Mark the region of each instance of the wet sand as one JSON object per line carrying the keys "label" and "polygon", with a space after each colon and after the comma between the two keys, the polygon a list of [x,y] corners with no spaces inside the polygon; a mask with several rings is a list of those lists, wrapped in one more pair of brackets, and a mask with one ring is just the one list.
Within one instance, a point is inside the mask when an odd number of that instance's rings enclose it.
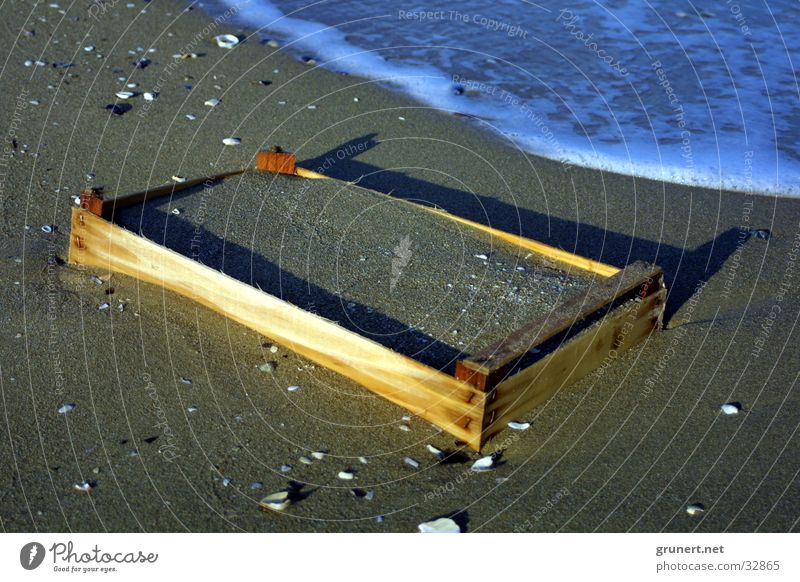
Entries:
{"label": "wet sand", "polygon": [[[471,121],[439,113],[364,80],[314,68],[252,36],[233,50],[220,49],[208,40],[216,33],[248,33],[172,3],[117,3],[92,18],[87,4],[61,15],[57,9],[14,2],[3,7],[0,125],[4,138],[0,211],[3,334],[0,338],[2,410],[0,521],[5,531],[415,531],[417,523],[453,512],[467,531],[786,531],[798,528],[798,484],[797,295],[800,200],[691,188],[572,167],[523,153]],[[88,184],[123,193],[166,182],[174,175],[193,177],[251,164],[256,151],[275,144],[297,153],[300,165],[404,199],[423,200],[447,211],[615,265],[644,259],[663,266],[670,289],[666,329],[610,367],[571,386],[528,416],[530,430],[502,432],[485,450],[504,450],[504,464],[492,473],[470,474],[471,452],[439,464],[424,445],[456,452],[454,440],[364,389],[281,348],[272,354],[268,340],[188,300],[130,278],[65,265],[72,197]],[[317,276],[320,287],[364,306],[380,302],[406,325],[428,315],[423,332],[439,338],[449,330],[452,314],[431,308],[436,296],[425,296],[426,268],[398,278],[404,294],[425,299],[412,303],[364,286],[379,272],[353,268],[338,288],[322,253],[315,253],[308,270],[288,269],[300,282]],[[424,251],[423,241],[451,241],[430,222],[400,218],[389,204],[346,238],[350,265],[356,248],[367,248],[387,287],[394,250],[408,234],[413,252]],[[263,257],[279,232],[250,214],[242,190],[213,196],[216,212],[206,226],[215,237],[250,250],[254,231]],[[517,257],[483,265],[473,254],[500,250],[460,243],[433,253],[478,276],[480,294],[507,293],[490,287]],[[284,514],[261,512],[257,501],[293,480],[308,494]],[[130,112],[114,117],[105,108],[120,90],[159,92],[153,103],[134,95]],[[297,255],[315,234],[298,226],[279,233]],[[342,192],[334,211],[341,221],[363,207],[353,192]],[[168,224],[193,223],[192,197],[185,197]],[[736,416],[721,416],[719,404],[740,401],[745,409]],[[298,457],[324,448],[330,456],[305,466]],[[707,510],[700,518],[684,513],[688,502],[701,502]],[[351,495],[352,486],[375,491],[371,501]],[[85,479],[97,485],[90,495],[72,489]],[[744,236],[741,228],[770,230],[771,237]],[[346,466],[357,470],[354,482],[336,478]],[[223,137],[241,137],[239,147],[222,146]],[[198,59],[175,60],[173,53],[196,52]],[[471,338],[482,325],[478,320],[463,329]],[[417,471],[402,462],[407,455],[421,461]],[[278,363],[272,374],[258,370],[268,360]],[[140,70],[131,64],[142,57],[152,62]],[[57,411],[65,402],[76,406],[64,416]],[[202,104],[213,97],[222,100],[214,109]],[[163,205],[147,210],[165,217]]]}

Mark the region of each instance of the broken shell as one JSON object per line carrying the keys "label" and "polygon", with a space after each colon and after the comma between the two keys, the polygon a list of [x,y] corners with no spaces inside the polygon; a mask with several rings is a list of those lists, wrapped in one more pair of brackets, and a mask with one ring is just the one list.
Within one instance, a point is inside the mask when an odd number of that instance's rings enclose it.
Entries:
{"label": "broken shell", "polygon": [[180,215],[181,213],[180,209],[176,208],[172,208],[170,212],[173,215]]}
{"label": "broken shell", "polygon": [[343,480],[352,480],[354,477],[354,472],[350,470],[346,470],[344,471],[340,471],[338,474],[338,478],[342,479]]}
{"label": "broken shell", "polygon": [[488,256],[485,254],[475,254],[474,257],[483,260],[488,260]]}
{"label": "broken shell", "polygon": [[191,413],[197,412],[200,409],[196,406],[194,405],[187,407],[187,411]]}
{"label": "broken shell", "polygon": [[103,303],[97,308],[101,311],[104,311],[108,309],[109,309],[110,305],[107,303]]}
{"label": "broken shell", "polygon": [[298,386],[294,385],[287,387],[287,391],[291,392],[295,392],[299,390],[301,388]]}
{"label": "broken shell", "polygon": [[405,463],[415,469],[417,469],[420,467],[420,463],[416,460],[410,457],[405,457],[404,460]]}
{"label": "broken shell", "polygon": [[52,226],[50,225],[42,225],[41,230],[43,232],[47,234],[51,234],[54,230]]}
{"label": "broken shell", "polygon": [[292,470],[292,466],[287,464],[283,464],[285,465],[281,465],[280,470],[281,472],[286,473],[291,471]]}
{"label": "broken shell", "polygon": [[75,404],[69,403],[67,403],[58,409],[58,413],[61,414],[65,414],[75,409]]}
{"label": "broken shell", "polygon": [[251,482],[250,489],[253,490],[257,490],[262,488],[263,487],[263,483],[259,481],[257,481],[252,483]]}
{"label": "broken shell", "polygon": [[530,423],[524,422],[520,422],[512,421],[508,423],[508,427],[515,430],[526,430],[530,427]]}
{"label": "broken shell", "polygon": [[291,503],[288,491],[281,491],[264,497],[259,503],[259,506],[263,509],[267,509],[275,511],[284,511]]}
{"label": "broken shell", "polygon": [[136,95],[135,94],[135,93],[128,91],[121,91],[114,94],[120,99],[128,99]]}
{"label": "broken shell", "polygon": [[440,460],[444,460],[446,455],[443,451],[434,446],[429,444],[426,448],[430,452]]}
{"label": "broken shell", "polygon": [[144,92],[143,97],[146,101],[150,102],[154,101],[157,97],[159,93],[153,92]]}
{"label": "broken shell", "polygon": [[228,137],[230,138],[225,138],[222,140],[224,145],[229,146],[237,146],[241,144],[241,140],[240,138],[232,137]]}
{"label": "broken shell", "polygon": [[273,363],[271,362],[266,362],[258,366],[258,368],[261,372],[270,373],[274,371],[275,367]]}
{"label": "broken shell", "polygon": [[192,121],[197,119],[198,118],[194,115],[190,114],[186,114],[185,116],[188,120]]}
{"label": "broken shell", "polygon": [[368,464],[368,460],[364,457],[362,456],[358,458],[360,462],[360,463],[364,464]]}
{"label": "broken shell", "polygon": [[735,415],[739,413],[742,409],[741,403],[736,402],[730,402],[721,405],[720,408],[723,413],[727,415]]}
{"label": "broken shell", "polygon": [[238,45],[240,41],[237,37],[231,34],[222,34],[214,37],[214,41],[220,48],[231,49]]}
{"label": "broken shell", "polygon": [[301,456],[299,459],[299,461],[303,464],[307,465],[311,465],[313,463],[312,459],[306,456]]}
{"label": "broken shell", "polygon": [[410,432],[410,430],[411,430],[409,426],[405,424],[401,424],[400,426],[399,424],[399,429],[405,432]]}
{"label": "broken shell", "polygon": [[318,460],[322,460],[323,459],[327,456],[327,453],[323,451],[315,451],[317,452],[312,452],[311,455],[314,459]]}
{"label": "broken shell", "polygon": [[179,175],[175,175],[171,176],[171,178],[174,182],[179,183],[183,183],[187,181],[188,180],[184,177]]}
{"label": "broken shell", "polygon": [[471,467],[471,470],[475,472],[484,472],[493,470],[495,468],[494,459],[491,455],[477,460]]}
{"label": "broken shell", "polygon": [[460,528],[451,518],[440,518],[436,520],[419,524],[418,527],[420,533],[462,533]]}
{"label": "broken shell", "polygon": [[694,503],[687,505],[686,510],[687,514],[691,516],[695,516],[704,513],[705,509],[704,505],[700,503]]}
{"label": "broken shell", "polygon": [[95,488],[96,484],[89,481],[84,481],[74,485],[74,489],[83,492],[91,492]]}
{"label": "broken shell", "polygon": [[205,100],[204,105],[211,107],[215,107],[221,103],[221,100],[214,98],[213,99]]}

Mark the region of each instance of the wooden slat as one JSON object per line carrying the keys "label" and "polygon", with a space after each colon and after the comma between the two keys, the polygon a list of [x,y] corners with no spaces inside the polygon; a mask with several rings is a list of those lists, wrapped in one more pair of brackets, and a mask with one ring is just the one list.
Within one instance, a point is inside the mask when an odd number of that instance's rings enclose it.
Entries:
{"label": "wooden slat", "polygon": [[114,211],[120,209],[145,202],[146,200],[150,200],[172,194],[180,191],[198,186],[206,183],[211,184],[225,178],[242,174],[250,170],[244,169],[242,170],[237,170],[178,183],[172,183],[152,188],[142,191],[109,199],[104,199],[102,205],[102,217],[107,218],[111,217]]}
{"label": "wooden slat", "polygon": [[593,282],[587,290],[558,307],[552,312],[533,320],[502,340],[459,362],[465,368],[484,375],[495,373],[522,356],[531,349],[567,329],[577,321],[582,320],[596,312],[613,301],[618,297],[626,294],[650,280],[655,280],[661,277],[661,269],[643,262],[637,262],[631,264],[617,274],[607,279]]}
{"label": "wooden slat", "polygon": [[623,352],[639,343],[660,327],[667,290],[662,288],[641,301],[628,304],[605,316],[601,323],[584,331],[559,349],[521,372],[503,381],[490,393],[485,416],[487,424],[484,430],[484,441],[503,429],[509,421],[519,419],[563,388],[585,376],[602,365],[607,357],[612,361]]}
{"label": "wooden slat", "polygon": [[485,395],[467,384],[308,312],[156,244],[90,213],[73,208],[69,262],[120,272],[164,287],[196,301],[250,328],[321,365],[352,379],[385,398],[438,425],[476,450],[480,449]]}
{"label": "wooden slat", "polygon": [[[535,253],[569,269],[571,267],[604,277],[610,277],[620,272],[619,268],[586,258],[543,243],[491,227],[444,211],[362,187],[348,182],[350,186],[366,190],[376,195],[396,201],[400,201],[423,209],[440,217],[485,233],[512,245]],[[296,175],[310,179],[329,179],[325,175],[300,167],[296,167]]]}

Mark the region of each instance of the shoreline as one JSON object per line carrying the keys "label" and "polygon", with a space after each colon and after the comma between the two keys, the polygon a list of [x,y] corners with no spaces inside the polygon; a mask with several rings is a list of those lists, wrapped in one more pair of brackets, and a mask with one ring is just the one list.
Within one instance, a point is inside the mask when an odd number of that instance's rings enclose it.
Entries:
{"label": "shoreline", "polygon": [[[797,526],[795,430],[800,420],[797,343],[800,299],[787,292],[799,279],[800,200],[694,188],[576,167],[529,155],[478,129],[366,80],[314,68],[251,38],[228,51],[205,39],[191,49],[199,57],[180,61],[162,82],[164,71],[210,20],[197,9],[182,14],[173,4],[137,3],[135,10],[118,3],[95,21],[83,11],[70,15],[40,4],[29,17],[22,3],[9,3],[0,37],[9,54],[0,81],[12,90],[0,92],[0,134],[14,125],[16,146],[6,142],[8,170],[0,184],[1,301],[6,332],[0,341],[4,414],[12,440],[0,439],[0,462],[9,476],[0,509],[6,531],[414,531],[421,522],[457,511],[467,531],[787,531]],[[65,264],[72,197],[86,186],[104,186],[110,195],[251,164],[255,152],[277,144],[297,153],[300,164],[385,193],[438,206],[460,216],[620,267],[639,259],[662,265],[670,291],[666,329],[604,370],[577,382],[526,417],[528,431],[506,430],[487,445],[484,455],[504,448],[503,465],[485,475],[468,472],[474,456],[408,413],[283,348],[272,353],[268,340],[183,298],[123,276],[79,269]],[[432,230],[381,222],[359,233],[364,246],[445,244]],[[247,237],[236,215],[258,216],[235,192],[218,199],[209,188],[192,203],[203,204],[233,237]],[[303,483],[304,498],[283,514],[258,510],[259,499],[287,487],[290,480]],[[112,116],[105,107],[133,82],[130,112]],[[454,454],[458,462],[440,463],[426,449],[427,443]],[[708,508],[702,518],[687,516],[684,506],[698,501]],[[722,416],[719,405],[741,401],[742,414]],[[224,22],[210,34],[240,34],[240,28]],[[309,465],[298,459],[325,449],[328,456]],[[160,95],[146,107],[142,94],[158,86]],[[85,479],[96,484],[91,494],[74,490]],[[353,486],[375,493],[369,501],[350,492]],[[351,483],[336,476],[347,467],[357,472]],[[226,137],[241,138],[239,147],[223,146]],[[131,65],[142,57],[152,61],[142,69]],[[406,456],[421,462],[417,470],[403,462]],[[258,367],[271,361],[275,369],[267,374]],[[14,110],[20,95],[28,106]]]}

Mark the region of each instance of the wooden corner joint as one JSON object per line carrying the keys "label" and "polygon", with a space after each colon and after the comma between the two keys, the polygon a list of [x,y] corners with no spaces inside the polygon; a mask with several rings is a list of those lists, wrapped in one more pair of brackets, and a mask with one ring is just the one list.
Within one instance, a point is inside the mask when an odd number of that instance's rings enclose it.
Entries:
{"label": "wooden corner joint", "polygon": [[284,174],[295,175],[297,171],[296,168],[296,158],[295,154],[281,151],[259,151],[256,155],[256,169],[275,173]]}
{"label": "wooden corner joint", "polygon": [[495,370],[489,371],[474,370],[465,365],[463,360],[457,361],[454,377],[471,385],[484,392],[489,392],[506,377],[507,366],[503,366]]}
{"label": "wooden corner joint", "polygon": [[88,188],[81,191],[79,203],[81,209],[88,211],[98,216],[102,216],[103,202],[103,197],[100,189],[96,188]]}

